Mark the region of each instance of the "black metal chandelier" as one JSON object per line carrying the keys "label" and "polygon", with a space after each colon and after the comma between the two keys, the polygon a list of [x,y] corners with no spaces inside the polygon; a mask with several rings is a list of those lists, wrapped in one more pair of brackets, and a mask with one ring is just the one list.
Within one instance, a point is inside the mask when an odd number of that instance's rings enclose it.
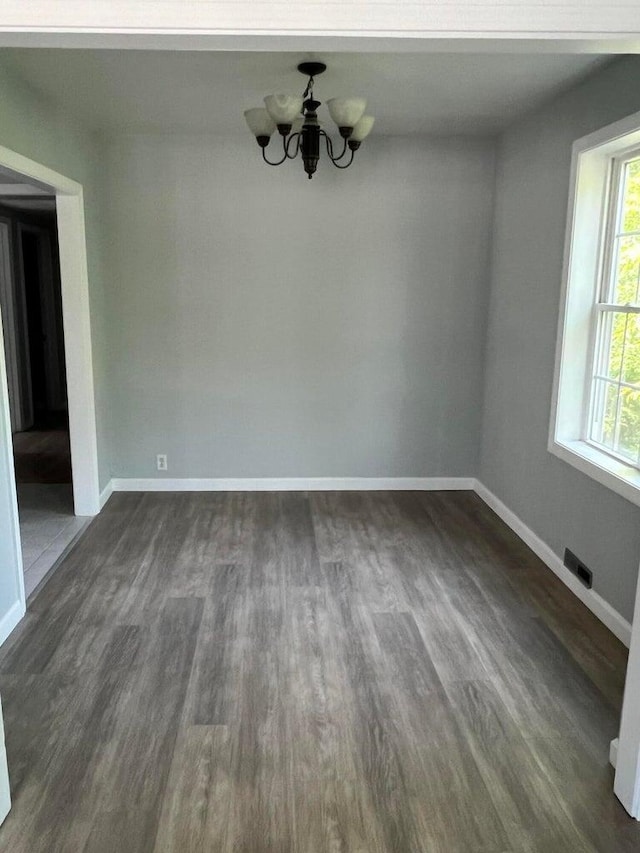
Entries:
{"label": "black metal chandelier", "polygon": [[[364,114],[367,102],[361,98],[332,98],[327,103],[330,115],[338,127],[343,143],[342,151],[336,156],[331,138],[321,127],[316,113],[322,102],[315,100],[313,90],[314,78],[326,71],[326,64],[319,62],[304,62],[298,65],[298,70],[309,79],[302,97],[280,94],[264,97],[265,108],[248,109],[244,114],[248,125],[261,149],[264,161],[270,165],[276,166],[296,157],[300,152],[304,167],[309,179],[313,177],[320,157],[321,137],[325,140],[328,157],[336,168],[347,169],[353,161],[355,152],[372,129],[374,118]],[[266,150],[276,126],[282,139],[283,149],[281,160],[272,161],[267,158]]]}

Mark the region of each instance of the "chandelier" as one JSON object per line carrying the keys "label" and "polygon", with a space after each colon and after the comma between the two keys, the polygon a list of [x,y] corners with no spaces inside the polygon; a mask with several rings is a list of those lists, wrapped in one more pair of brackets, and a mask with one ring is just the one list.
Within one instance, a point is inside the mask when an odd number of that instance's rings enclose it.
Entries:
{"label": "chandelier", "polygon": [[[327,155],[335,167],[342,169],[348,168],[353,161],[355,152],[372,129],[374,118],[365,114],[366,100],[362,98],[332,98],[327,103],[330,115],[337,126],[343,142],[342,151],[336,155],[331,138],[321,127],[316,113],[322,102],[315,100],[313,90],[314,78],[326,71],[326,64],[319,62],[304,62],[298,65],[298,71],[309,78],[302,97],[282,94],[270,95],[264,98],[265,108],[248,109],[244,114],[248,125],[261,149],[264,161],[273,166],[280,165],[289,159],[295,159],[299,152],[309,180],[314,176],[320,156],[321,138],[325,139]],[[281,159],[272,161],[267,158],[266,150],[276,126],[282,139],[283,149]]]}

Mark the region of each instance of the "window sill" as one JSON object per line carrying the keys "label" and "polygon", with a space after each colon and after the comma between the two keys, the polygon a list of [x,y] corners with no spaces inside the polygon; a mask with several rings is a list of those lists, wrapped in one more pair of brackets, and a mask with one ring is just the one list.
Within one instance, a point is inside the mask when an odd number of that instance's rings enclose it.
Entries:
{"label": "window sill", "polygon": [[579,440],[567,441],[552,440],[549,445],[549,451],[561,459],[636,505],[640,507],[640,471],[617,460],[587,443]]}

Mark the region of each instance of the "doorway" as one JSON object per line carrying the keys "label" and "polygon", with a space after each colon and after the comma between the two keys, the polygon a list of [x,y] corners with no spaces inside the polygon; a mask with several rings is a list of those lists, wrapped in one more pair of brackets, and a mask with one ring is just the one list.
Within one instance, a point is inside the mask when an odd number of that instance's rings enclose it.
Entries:
{"label": "doorway", "polygon": [[[47,572],[42,560],[33,572],[36,545],[52,564],[65,547],[50,518],[28,550],[28,522],[36,528],[47,513],[66,528],[66,536],[74,536],[100,508],[100,502],[83,197],[82,186],[6,148],[0,147],[0,280],[2,326],[0,333],[0,468],[3,482],[0,521],[4,551],[0,577],[0,643],[25,613],[27,596]],[[46,501],[24,494],[26,486],[33,493],[43,490]],[[26,373],[21,362],[33,363],[36,370]],[[52,288],[42,286],[47,281],[56,285]],[[23,285],[32,291],[25,294]]]}
{"label": "doorway", "polygon": [[8,373],[9,403],[25,591],[26,597],[35,591],[87,524],[87,518],[74,514],[66,377],[62,301],[55,196],[27,183],[14,183],[20,178],[0,175],[0,179],[10,181],[0,185],[0,308],[3,320],[5,360],[12,368]]}

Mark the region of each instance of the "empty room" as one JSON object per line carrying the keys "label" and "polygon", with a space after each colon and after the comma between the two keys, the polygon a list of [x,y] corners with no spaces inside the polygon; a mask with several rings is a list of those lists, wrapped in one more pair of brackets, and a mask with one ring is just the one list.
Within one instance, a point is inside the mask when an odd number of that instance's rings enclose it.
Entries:
{"label": "empty room", "polygon": [[[0,733],[0,851],[31,853],[610,853],[640,850],[640,107],[640,35],[633,3],[346,3],[98,2],[40,2],[3,4],[0,23]],[[34,495],[47,506],[46,532],[33,533]]]}

